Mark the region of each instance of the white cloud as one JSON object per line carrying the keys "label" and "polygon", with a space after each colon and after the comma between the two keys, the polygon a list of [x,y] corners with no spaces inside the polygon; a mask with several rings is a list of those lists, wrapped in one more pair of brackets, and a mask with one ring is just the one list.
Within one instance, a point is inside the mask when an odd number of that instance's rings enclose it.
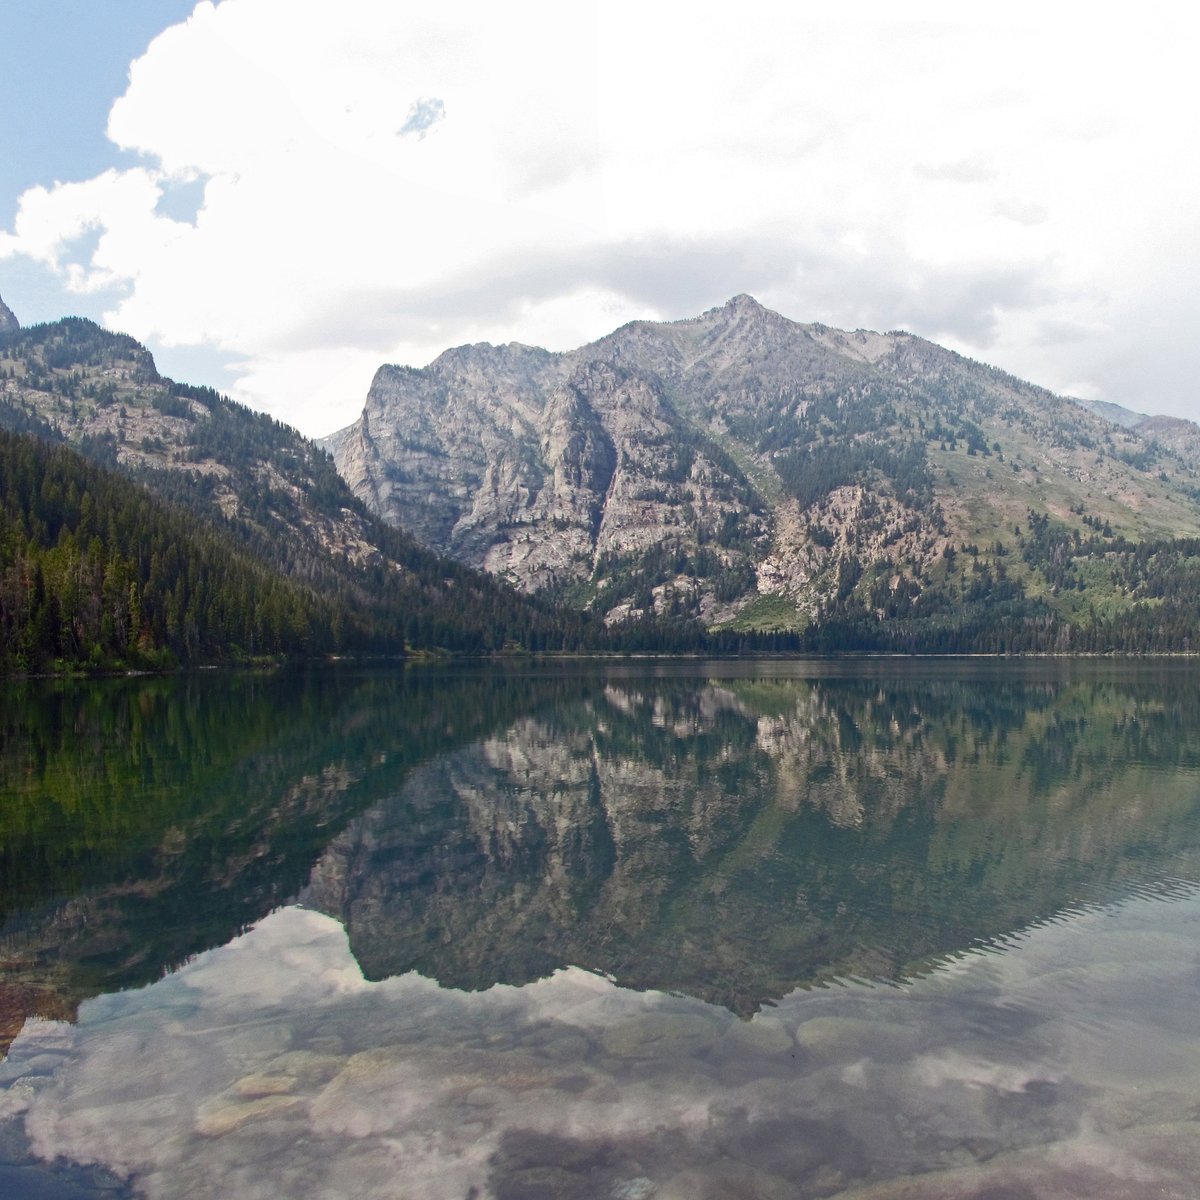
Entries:
{"label": "white cloud", "polygon": [[[1160,374],[1161,344],[1141,355],[1135,326],[1158,293],[1186,291],[1195,275],[1198,169],[1190,160],[1196,87],[1186,56],[1196,20],[1163,7],[1139,23],[1073,23],[1018,5],[990,18],[932,6],[901,22],[883,5],[859,5],[842,20],[819,19],[811,7],[753,3],[732,20],[724,6],[697,4],[683,21],[669,8],[460,2],[434,11],[377,0],[349,0],[335,12],[313,0],[226,0],[200,3],[189,20],[164,32],[132,67],[129,88],[110,113],[109,137],[143,164],[25,194],[12,233],[0,235],[0,259],[19,253],[55,267],[71,290],[121,289],[108,323],[161,346],[203,345],[245,364],[233,393],[319,434],[352,420],[380,361],[425,362],[446,346],[473,339],[576,345],[633,316],[684,317],[745,290],[800,320],[913,328],[1054,387],[1087,377],[1103,392],[1138,370],[1149,407],[1185,411],[1196,371],[1191,330],[1165,313],[1177,362]],[[207,180],[195,222],[173,221],[155,209],[165,191],[197,178]],[[1092,329],[1065,349],[1045,329]],[[1121,364],[1110,366],[1113,330],[1126,330]]]}
{"label": "white cloud", "polygon": [[933,163],[918,163],[914,169],[918,175],[931,180],[939,180],[957,183],[981,183],[990,181],[996,177],[995,170],[976,159],[966,159],[957,161]]}

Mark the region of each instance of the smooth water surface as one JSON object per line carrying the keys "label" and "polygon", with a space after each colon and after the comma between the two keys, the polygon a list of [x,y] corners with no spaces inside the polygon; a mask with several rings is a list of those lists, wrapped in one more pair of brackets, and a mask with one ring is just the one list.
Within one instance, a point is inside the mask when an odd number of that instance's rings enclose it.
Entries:
{"label": "smooth water surface", "polygon": [[0,1196],[543,1198],[892,1197],[1196,1197],[1200,1184],[1200,672],[1185,664],[877,660],[865,662],[604,664],[35,685],[9,690],[0,713],[0,1092]]}

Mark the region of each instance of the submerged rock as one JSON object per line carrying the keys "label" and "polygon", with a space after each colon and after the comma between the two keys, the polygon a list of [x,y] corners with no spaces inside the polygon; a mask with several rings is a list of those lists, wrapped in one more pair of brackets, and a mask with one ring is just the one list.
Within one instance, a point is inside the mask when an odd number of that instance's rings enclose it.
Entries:
{"label": "submerged rock", "polygon": [[816,1016],[804,1021],[796,1030],[796,1043],[818,1062],[830,1062],[845,1059],[857,1060],[866,1057],[887,1060],[908,1057],[918,1047],[918,1037],[915,1031],[903,1025],[882,1021],[873,1021],[852,1017]]}
{"label": "submerged rock", "polygon": [[204,1137],[221,1137],[254,1122],[298,1113],[306,1104],[302,1099],[284,1095],[265,1095],[253,1100],[245,1101],[220,1098],[203,1105],[197,1115],[195,1126],[196,1133]]}
{"label": "submerged rock", "polygon": [[714,1022],[700,1015],[683,1013],[656,1012],[640,1015],[623,1020],[605,1030],[602,1036],[604,1050],[617,1058],[683,1058],[697,1056],[710,1048],[716,1040],[719,1032]]}

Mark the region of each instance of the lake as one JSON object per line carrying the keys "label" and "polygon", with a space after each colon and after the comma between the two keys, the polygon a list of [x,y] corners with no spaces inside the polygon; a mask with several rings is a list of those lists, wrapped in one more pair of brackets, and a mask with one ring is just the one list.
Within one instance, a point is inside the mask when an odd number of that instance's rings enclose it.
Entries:
{"label": "lake", "polygon": [[539,663],[6,685],[0,718],[0,1195],[43,1200],[87,1197],[714,1200],[730,1198],[1193,1200],[1200,1192],[1200,668],[1184,661],[884,660]]}

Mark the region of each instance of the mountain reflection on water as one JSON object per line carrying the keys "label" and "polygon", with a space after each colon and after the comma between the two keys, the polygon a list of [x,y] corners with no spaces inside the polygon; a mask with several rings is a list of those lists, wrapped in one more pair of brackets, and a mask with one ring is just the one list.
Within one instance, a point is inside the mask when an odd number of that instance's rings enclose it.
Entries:
{"label": "mountain reflection on water", "polygon": [[4,706],[0,990],[16,1040],[0,1074],[0,1180],[48,1195],[253,1196],[655,1196],[1193,1196],[1199,1186],[1200,1028],[1200,691],[1187,665],[864,662],[568,665],[31,687]]}
{"label": "mountain reflection on water", "polygon": [[434,678],[419,672],[369,673],[331,670],[303,675],[202,675],[191,678],[13,685],[0,694],[0,1053],[28,1014],[70,1018],[81,998],[150,982],[202,950],[224,943],[304,887],[317,856],[351,817],[400,787],[413,765],[506,726],[533,707],[579,696],[588,683],[551,677],[529,680],[501,671]]}
{"label": "mountain reflection on water", "polygon": [[896,980],[921,970],[930,959],[985,942],[1071,906],[1117,898],[1161,876],[1200,878],[1199,743],[1194,699],[1126,682],[901,678],[766,679],[610,680],[601,692],[543,711],[416,769],[398,791],[355,820],[325,851],[301,900],[340,919],[368,978],[379,979],[415,969],[449,986],[475,989],[528,982],[568,963],[608,974],[625,986],[683,991],[746,1014],[798,987],[834,977]]}

